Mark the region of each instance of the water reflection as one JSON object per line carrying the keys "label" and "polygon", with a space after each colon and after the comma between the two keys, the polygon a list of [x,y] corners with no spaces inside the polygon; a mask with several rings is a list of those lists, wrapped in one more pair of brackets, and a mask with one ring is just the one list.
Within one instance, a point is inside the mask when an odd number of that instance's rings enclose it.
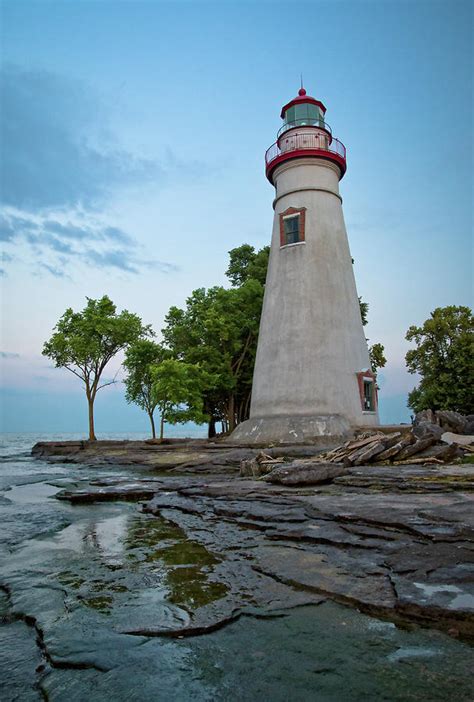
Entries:
{"label": "water reflection", "polygon": [[228,587],[223,583],[212,579],[214,568],[222,560],[198,542],[188,539],[183,529],[161,517],[147,517],[143,516],[129,520],[126,545],[136,561],[140,562],[142,566],[162,575],[162,582],[168,593],[166,599],[171,603],[191,611],[222,598],[228,593]]}
{"label": "water reflection", "polygon": [[195,610],[225,597],[229,591],[228,586],[218,580],[215,568],[222,560],[198,542],[188,538],[184,530],[164,518],[131,512],[127,505],[116,506],[122,513],[101,518],[91,518],[69,525],[50,540],[49,546],[59,552],[56,558],[63,554],[68,567],[56,572],[51,576],[65,587],[73,607],[75,601],[104,614],[109,614],[114,608],[142,606],[145,602],[158,601],[184,609],[192,616]]}

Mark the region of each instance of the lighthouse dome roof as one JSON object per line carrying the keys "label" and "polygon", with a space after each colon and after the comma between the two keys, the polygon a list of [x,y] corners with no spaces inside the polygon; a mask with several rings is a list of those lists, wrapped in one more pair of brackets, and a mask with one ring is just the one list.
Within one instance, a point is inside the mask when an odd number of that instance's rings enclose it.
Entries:
{"label": "lighthouse dome roof", "polygon": [[318,106],[321,110],[323,114],[326,112],[326,108],[322,102],[318,100],[313,97],[306,94],[306,90],[302,87],[298,90],[298,95],[282,107],[281,114],[281,118],[284,119],[286,111],[295,105],[304,104],[312,104]]}

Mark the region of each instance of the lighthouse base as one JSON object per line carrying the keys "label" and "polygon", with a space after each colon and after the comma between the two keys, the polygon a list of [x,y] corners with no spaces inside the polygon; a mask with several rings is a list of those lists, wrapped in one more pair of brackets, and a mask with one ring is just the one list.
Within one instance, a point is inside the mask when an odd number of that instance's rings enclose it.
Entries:
{"label": "lighthouse base", "polygon": [[327,448],[338,445],[352,436],[351,425],[340,415],[303,415],[259,417],[251,418],[238,425],[229,438],[233,442],[248,445],[289,444],[309,444]]}

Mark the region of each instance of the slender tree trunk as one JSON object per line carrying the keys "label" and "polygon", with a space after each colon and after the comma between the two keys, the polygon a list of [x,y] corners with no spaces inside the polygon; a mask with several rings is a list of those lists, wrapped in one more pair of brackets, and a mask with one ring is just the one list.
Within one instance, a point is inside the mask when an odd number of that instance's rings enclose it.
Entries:
{"label": "slender tree trunk", "polygon": [[94,397],[91,396],[90,393],[87,393],[88,404],[89,424],[89,441],[96,441],[94,426]]}
{"label": "slender tree trunk", "polygon": [[155,423],[154,421],[153,412],[148,412],[149,417],[151,425],[152,431],[152,438],[155,439],[156,437]]}
{"label": "slender tree trunk", "polygon": [[160,423],[160,440],[163,440],[164,436],[164,417],[162,413]]}
{"label": "slender tree trunk", "polygon": [[228,406],[228,412],[227,410],[228,418],[228,427],[230,432],[234,431],[235,425],[235,406],[234,395],[232,394],[229,399]]}
{"label": "slender tree trunk", "polygon": [[215,437],[216,435],[216,422],[215,417],[211,416],[209,421],[208,428],[208,438],[211,439]]}
{"label": "slender tree trunk", "polygon": [[249,419],[250,411],[249,413],[250,408],[251,396],[251,389],[247,397],[245,404],[244,417],[243,416],[244,421],[248,419]]}

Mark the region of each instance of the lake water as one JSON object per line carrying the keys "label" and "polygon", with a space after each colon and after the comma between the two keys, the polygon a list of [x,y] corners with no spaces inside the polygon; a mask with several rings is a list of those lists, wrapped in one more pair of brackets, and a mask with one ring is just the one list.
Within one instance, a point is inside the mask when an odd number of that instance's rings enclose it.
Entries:
{"label": "lake water", "polygon": [[[54,702],[147,700],[180,701],[258,700],[330,702],[380,700],[398,701],[473,700],[471,677],[472,649],[438,632],[413,628],[407,631],[331,602],[289,610],[277,618],[261,619],[248,615],[211,634],[179,639],[122,634],[126,621],[170,620],[197,604],[225,596],[225,585],[208,583],[206,575],[215,560],[213,555],[165,521],[140,513],[137,504],[115,503],[74,506],[54,498],[57,490],[102,476],[127,478],[133,474],[129,467],[89,468],[32,460],[29,453],[36,440],[73,439],[75,435],[10,434],[1,436],[0,497],[0,698],[3,702],[46,699]],[[140,438],[145,435],[121,435],[100,438]]]}

